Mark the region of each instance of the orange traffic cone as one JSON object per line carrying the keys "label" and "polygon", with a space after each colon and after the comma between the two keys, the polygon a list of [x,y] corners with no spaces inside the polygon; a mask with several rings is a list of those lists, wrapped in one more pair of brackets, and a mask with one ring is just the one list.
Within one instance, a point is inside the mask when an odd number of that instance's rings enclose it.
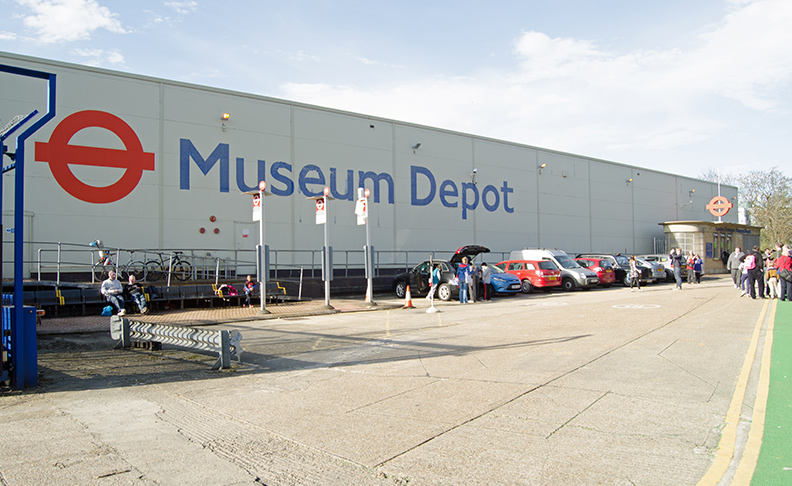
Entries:
{"label": "orange traffic cone", "polygon": [[402,308],[414,308],[411,298],[410,286],[408,284],[406,288],[405,299],[405,304]]}

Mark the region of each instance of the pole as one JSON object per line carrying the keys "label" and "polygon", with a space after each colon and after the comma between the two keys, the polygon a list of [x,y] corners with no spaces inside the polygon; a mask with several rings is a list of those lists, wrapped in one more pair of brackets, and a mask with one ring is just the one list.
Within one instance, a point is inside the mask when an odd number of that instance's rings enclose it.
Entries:
{"label": "pole", "polygon": [[330,255],[329,238],[329,209],[327,203],[327,197],[328,189],[326,186],[323,198],[325,214],[324,235],[324,242],[325,252],[324,256],[325,260],[324,264],[325,268],[325,307],[332,308],[330,304],[330,274],[332,271],[330,264],[331,259]]}
{"label": "pole", "polygon": [[266,291],[268,278],[266,260],[268,256],[267,251],[265,235],[265,194],[266,182],[262,180],[259,184],[259,198],[261,213],[261,217],[259,222],[260,252],[259,258],[260,264],[258,279],[260,287],[260,309],[258,314],[263,315],[271,313],[266,308]]}

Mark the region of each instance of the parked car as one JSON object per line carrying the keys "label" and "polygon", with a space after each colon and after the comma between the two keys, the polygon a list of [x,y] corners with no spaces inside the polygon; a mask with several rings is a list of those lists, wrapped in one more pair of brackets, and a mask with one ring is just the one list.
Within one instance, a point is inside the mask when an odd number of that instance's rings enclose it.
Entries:
{"label": "parked car", "polygon": [[533,292],[534,288],[540,288],[546,292],[551,291],[553,287],[557,287],[561,285],[562,281],[560,271],[553,261],[547,260],[508,260],[495,264],[498,268],[521,279],[521,288],[522,292],[527,294]]}
{"label": "parked car", "polygon": [[[629,269],[630,269],[628,257],[620,254],[594,253],[587,253],[585,254],[578,254],[576,258],[597,258],[606,260],[610,263],[614,270],[615,276],[615,280],[625,286],[630,286],[631,281]],[[642,267],[641,272],[641,282],[649,283],[652,279],[652,270],[649,268]]]}
{"label": "parked car", "polygon": [[647,254],[643,255],[639,255],[636,257],[648,261],[660,263],[664,268],[666,276],[665,275],[665,280],[669,282],[674,281],[673,268],[668,254]]}
{"label": "parked car", "polygon": [[594,272],[582,267],[568,256],[564,251],[555,249],[551,250],[543,249],[524,249],[522,250],[512,251],[510,255],[510,260],[523,260],[542,261],[540,260],[552,261],[560,269],[562,282],[561,286],[564,290],[569,291],[579,288],[586,290],[596,287],[599,283],[599,279]]}
{"label": "parked car", "polygon": [[666,274],[665,269],[662,264],[658,262],[650,261],[638,258],[635,259],[643,266],[650,269],[652,273],[651,283],[667,280],[666,279]]}
{"label": "parked car", "polygon": [[600,280],[600,285],[605,288],[609,288],[616,280],[616,275],[614,269],[607,260],[595,258],[576,258],[575,261],[582,266],[591,270],[596,273]]}
{"label": "parked car", "polygon": [[437,292],[437,297],[444,301],[450,300],[458,295],[459,287],[452,284],[456,271],[456,265],[460,263],[466,255],[471,262],[479,253],[488,253],[490,249],[477,245],[460,247],[449,260],[434,259],[424,261],[416,265],[411,269],[395,276],[392,282],[392,288],[398,298],[404,298],[406,294],[406,289],[409,284],[411,294],[420,295],[426,295],[430,288],[429,278],[432,264],[441,266],[441,277]]}
{"label": "parked car", "polygon": [[510,273],[504,271],[496,265],[488,265],[491,270],[491,284],[496,294],[509,294],[513,295],[521,291],[522,285],[520,279],[516,276]]}

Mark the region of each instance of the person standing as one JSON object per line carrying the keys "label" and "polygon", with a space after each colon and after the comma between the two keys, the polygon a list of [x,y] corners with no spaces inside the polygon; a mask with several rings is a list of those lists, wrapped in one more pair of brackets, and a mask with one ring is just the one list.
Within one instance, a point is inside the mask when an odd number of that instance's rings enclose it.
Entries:
{"label": "person standing", "polygon": [[125,302],[123,296],[123,292],[124,290],[122,284],[116,279],[116,272],[111,270],[108,274],[108,278],[102,282],[100,289],[101,295],[116,308],[118,316],[125,316]]}
{"label": "person standing", "polygon": [[779,279],[777,270],[775,267],[775,259],[768,259],[766,263],[765,272],[766,287],[767,287],[769,294],[769,298],[773,299],[777,299],[779,297],[780,291]]}
{"label": "person standing", "polygon": [[681,274],[683,258],[681,248],[673,248],[669,256],[671,262],[675,280],[677,285],[671,290],[681,290],[682,286],[682,278]]}
{"label": "person standing", "polygon": [[690,284],[694,283],[695,279],[695,273],[694,268],[695,256],[693,252],[694,251],[690,251],[687,258],[686,262],[687,278],[687,283]]}
{"label": "person standing", "polygon": [[486,262],[481,263],[481,280],[483,287],[483,301],[489,301],[494,293],[494,289],[491,283],[491,270],[488,266]]}
{"label": "person standing", "polygon": [[792,273],[792,259],[790,256],[790,250],[789,246],[785,245],[782,248],[782,254],[776,261],[776,266],[779,276],[780,291],[779,296],[779,301],[792,301],[792,280],[785,279],[783,275],[782,268]]}
{"label": "person standing", "polygon": [[128,280],[128,284],[125,285],[125,292],[136,305],[142,314],[148,314],[148,309],[144,292],[142,286],[136,282],[136,279],[134,275],[130,274]]}
{"label": "person standing", "polygon": [[641,273],[638,267],[637,261],[635,255],[631,255],[629,260],[630,282],[630,288],[631,292],[635,290],[633,287],[637,285],[638,291],[643,291],[640,287],[640,279]]}
{"label": "person standing", "polygon": [[463,257],[461,263],[457,267],[455,275],[457,279],[459,288],[459,300],[461,304],[468,303],[468,287],[467,282],[469,274],[468,257]]}
{"label": "person standing", "polygon": [[754,246],[749,255],[753,257],[753,267],[748,263],[748,280],[751,299],[756,299],[757,295],[757,286],[759,299],[764,299],[764,267],[762,255],[758,246]]}
{"label": "person standing", "polygon": [[469,268],[468,291],[468,295],[471,302],[475,303],[478,299],[479,267],[472,261],[470,261]]}
{"label": "person standing", "polygon": [[740,272],[739,266],[745,254],[742,252],[740,247],[736,247],[733,253],[729,257],[727,264],[727,270],[731,273],[735,288],[740,288],[741,270]]}
{"label": "person standing", "polygon": [[700,284],[701,277],[703,268],[703,261],[699,255],[695,255],[693,263],[693,267],[695,279],[695,284]]}

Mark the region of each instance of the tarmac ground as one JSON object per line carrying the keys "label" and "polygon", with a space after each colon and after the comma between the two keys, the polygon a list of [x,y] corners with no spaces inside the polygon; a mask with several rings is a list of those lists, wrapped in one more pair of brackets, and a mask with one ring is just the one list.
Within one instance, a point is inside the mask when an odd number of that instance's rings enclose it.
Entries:
{"label": "tarmac ground", "polygon": [[[361,300],[332,299],[333,312],[317,301],[269,306],[269,316],[258,316],[257,309],[225,308],[164,311],[128,319],[240,330],[244,352],[230,370],[210,371],[217,356],[165,345],[162,350],[114,349],[107,317],[45,318],[39,328],[39,388],[0,394],[0,421],[5,431],[0,452],[0,485],[256,485],[448,485],[477,484],[552,485],[684,485],[749,484],[762,441],[757,413],[767,401],[763,375],[770,367],[764,345],[778,308],[791,303],[741,298],[726,277],[710,277],[698,285],[684,285],[682,292],[660,283],[637,293],[624,288],[511,296],[473,304],[435,303],[439,313],[427,313],[429,302],[413,297],[414,309],[403,309],[404,302],[379,295],[372,309]],[[792,484],[792,464],[770,464],[782,484]]]}

